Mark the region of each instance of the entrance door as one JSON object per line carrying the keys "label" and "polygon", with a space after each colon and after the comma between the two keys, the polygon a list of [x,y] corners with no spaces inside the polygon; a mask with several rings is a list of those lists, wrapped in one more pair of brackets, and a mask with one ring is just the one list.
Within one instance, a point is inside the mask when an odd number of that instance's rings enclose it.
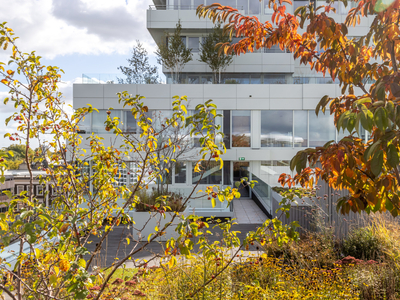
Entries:
{"label": "entrance door", "polygon": [[[249,175],[250,175],[249,170],[250,166],[249,162],[233,162],[233,181],[235,182],[240,181],[241,178],[245,177],[249,180],[250,180]],[[250,196],[248,187],[243,188],[243,186],[240,186],[240,188],[239,192],[241,193],[241,197],[248,197]]]}

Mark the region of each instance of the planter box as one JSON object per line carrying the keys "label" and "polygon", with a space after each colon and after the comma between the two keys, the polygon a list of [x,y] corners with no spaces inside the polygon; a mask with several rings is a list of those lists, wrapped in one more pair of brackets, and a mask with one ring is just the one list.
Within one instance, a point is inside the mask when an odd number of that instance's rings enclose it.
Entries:
{"label": "planter box", "polygon": [[[158,213],[152,212],[131,212],[131,215],[134,222],[133,227],[133,240],[147,241],[148,235],[156,233],[155,229],[156,225],[159,229],[163,228],[166,223],[171,222],[174,213],[168,212],[165,213],[165,218]],[[155,240],[159,241],[166,241],[172,237],[176,238],[180,235],[174,230],[179,222],[180,218],[176,217],[173,223],[167,228],[166,232],[167,233]],[[188,214],[184,212],[179,214]]]}

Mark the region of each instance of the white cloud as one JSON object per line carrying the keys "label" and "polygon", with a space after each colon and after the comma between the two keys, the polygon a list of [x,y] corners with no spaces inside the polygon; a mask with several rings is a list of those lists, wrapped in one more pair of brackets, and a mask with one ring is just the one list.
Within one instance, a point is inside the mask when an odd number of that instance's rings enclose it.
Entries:
{"label": "white cloud", "polygon": [[135,40],[138,39],[151,48],[154,44],[146,28],[146,10],[152,2],[151,0],[137,0],[133,1],[119,0],[52,0],[13,0],[8,2],[6,7],[0,10],[0,22],[6,21],[20,38],[17,44],[26,52],[35,50],[39,55],[51,59],[59,55],[76,54],[105,54],[116,53],[123,54],[128,53]]}

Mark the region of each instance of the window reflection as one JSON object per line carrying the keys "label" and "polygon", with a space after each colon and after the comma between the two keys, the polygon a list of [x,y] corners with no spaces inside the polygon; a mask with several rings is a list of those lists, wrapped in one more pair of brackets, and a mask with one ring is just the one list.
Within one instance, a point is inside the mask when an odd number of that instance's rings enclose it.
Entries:
{"label": "window reflection", "polygon": [[336,136],[335,132],[336,130],[334,126],[334,119],[333,115],[330,115],[328,110],[324,115],[321,111],[317,117],[314,111],[309,111],[309,146],[314,147],[323,146],[327,142],[331,140],[335,140],[335,136]]}
{"label": "window reflection", "polygon": [[250,147],[251,143],[251,111],[232,111],[232,147]]}
{"label": "window reflection", "polygon": [[308,111],[294,111],[294,147],[307,147],[307,141],[308,115]]}
{"label": "window reflection", "polygon": [[91,131],[91,114],[86,114],[81,120],[78,125],[79,127],[79,131],[77,132],[83,134],[87,133],[90,133]]}
{"label": "window reflection", "polygon": [[124,111],[124,131],[127,133],[137,133],[137,125],[135,117],[133,116],[131,111]]}
{"label": "window reflection", "polygon": [[188,40],[188,48],[189,48],[193,49],[190,51],[195,52],[199,52],[199,37],[189,37]]}
{"label": "window reflection", "polygon": [[249,15],[260,14],[260,12],[261,2],[256,0],[257,1],[251,0],[249,0]]}
{"label": "window reflection", "polygon": [[221,184],[222,182],[222,169],[220,169],[220,163],[218,162],[212,161],[208,162],[206,161],[202,161],[201,164],[201,168],[200,166],[201,171],[200,173],[194,171],[195,163],[193,163],[192,174],[193,174],[192,179],[192,184],[200,183],[201,184]]}
{"label": "window reflection", "polygon": [[187,166],[186,162],[176,162],[175,165],[175,183],[186,183],[186,174]]}
{"label": "window reflection", "polygon": [[[107,119],[107,110],[99,110],[99,112],[93,112],[92,115],[92,132],[97,133],[113,133],[110,131],[106,131],[106,125],[104,124]],[[111,119],[112,119],[116,117],[120,118],[121,116],[121,111],[119,110],[110,110],[111,114],[110,115]]]}
{"label": "window reflection", "polygon": [[261,147],[293,147],[293,111],[278,111],[270,110],[268,111],[261,111]]}

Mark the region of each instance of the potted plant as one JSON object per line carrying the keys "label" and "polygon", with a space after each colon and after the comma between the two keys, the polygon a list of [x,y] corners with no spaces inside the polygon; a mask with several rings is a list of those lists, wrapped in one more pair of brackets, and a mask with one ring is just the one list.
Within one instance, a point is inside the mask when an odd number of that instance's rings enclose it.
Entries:
{"label": "potted plant", "polygon": [[[177,213],[181,214],[185,211],[186,207],[184,204],[184,197],[179,193],[170,192],[161,194],[154,188],[150,191],[143,189],[136,193],[137,198],[135,206],[135,211],[132,212],[133,228],[133,238],[139,240],[147,240],[148,236],[151,234],[162,230],[165,225],[172,220],[173,216]],[[180,236],[175,231],[179,218],[176,218],[172,225],[168,227],[164,234],[159,237],[158,241],[165,241],[174,236]]]}

